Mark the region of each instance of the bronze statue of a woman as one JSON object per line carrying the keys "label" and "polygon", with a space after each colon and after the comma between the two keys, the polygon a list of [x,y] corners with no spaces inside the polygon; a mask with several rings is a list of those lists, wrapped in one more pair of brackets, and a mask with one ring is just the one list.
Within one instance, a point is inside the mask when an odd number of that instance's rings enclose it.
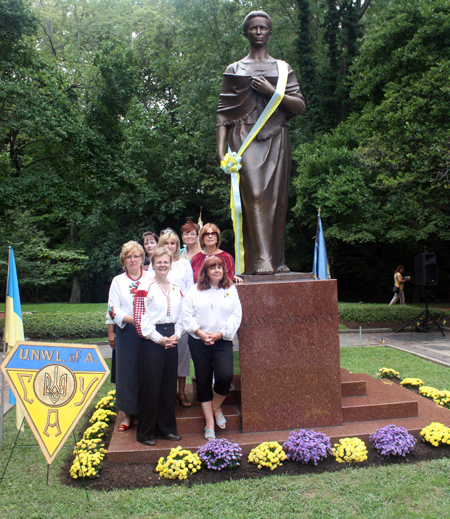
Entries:
{"label": "bronze statue of a woman", "polygon": [[[288,120],[305,111],[305,103],[293,70],[288,65],[288,76],[284,96],[280,104],[242,155],[240,178],[240,188],[243,217],[243,234],[245,257],[245,274],[273,274],[279,272],[290,272],[284,260],[284,241],[290,174],[291,158],[290,141],[288,131]],[[272,21],[264,11],[253,11],[246,16],[243,25],[244,37],[250,41],[250,52],[245,58],[228,66],[224,74],[217,115],[217,152],[220,160],[224,160],[227,137],[230,149],[237,152],[274,93],[278,78],[277,60],[267,53],[267,42],[272,33]]]}

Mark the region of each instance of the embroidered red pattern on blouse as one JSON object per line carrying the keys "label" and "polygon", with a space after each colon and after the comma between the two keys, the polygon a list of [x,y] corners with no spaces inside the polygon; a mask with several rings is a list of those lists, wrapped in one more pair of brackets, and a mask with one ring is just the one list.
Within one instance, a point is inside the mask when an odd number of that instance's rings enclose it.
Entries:
{"label": "embroidered red pattern on blouse", "polygon": [[145,298],[148,294],[148,291],[144,290],[137,290],[134,297],[133,304],[133,312],[134,324],[138,335],[145,338],[142,332],[141,325],[141,320],[142,316],[145,312]]}

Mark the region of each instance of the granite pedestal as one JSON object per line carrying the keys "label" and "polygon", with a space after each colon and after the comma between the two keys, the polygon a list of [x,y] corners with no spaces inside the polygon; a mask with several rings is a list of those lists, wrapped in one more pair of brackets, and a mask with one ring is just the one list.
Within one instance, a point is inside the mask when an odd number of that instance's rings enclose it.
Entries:
{"label": "granite pedestal", "polygon": [[270,279],[265,276],[253,276],[252,282],[239,285],[238,289],[243,311],[243,318],[239,333],[241,377],[242,417],[242,433],[342,425],[342,412],[339,343],[337,287],[337,280],[316,280],[290,274],[285,278]]}

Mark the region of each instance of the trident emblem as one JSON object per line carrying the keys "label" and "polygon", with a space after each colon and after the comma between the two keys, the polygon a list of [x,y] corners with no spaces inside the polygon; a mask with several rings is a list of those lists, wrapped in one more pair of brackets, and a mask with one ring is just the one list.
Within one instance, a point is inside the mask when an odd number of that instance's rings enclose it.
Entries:
{"label": "trident emblem", "polygon": [[67,393],[67,389],[68,377],[67,373],[58,378],[58,366],[55,366],[54,373],[54,377],[53,381],[51,375],[46,371],[44,375],[44,379],[43,396],[48,396],[55,405],[61,397],[65,397]]}

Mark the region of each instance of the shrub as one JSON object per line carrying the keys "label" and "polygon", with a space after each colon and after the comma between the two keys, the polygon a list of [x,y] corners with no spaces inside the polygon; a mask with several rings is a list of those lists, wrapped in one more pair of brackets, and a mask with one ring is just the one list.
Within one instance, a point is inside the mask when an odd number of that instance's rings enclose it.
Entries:
{"label": "shrub", "polygon": [[286,455],[281,446],[278,442],[264,442],[252,449],[248,457],[249,462],[257,465],[259,470],[266,466],[272,470],[275,470],[278,466],[282,466],[282,461],[286,460]]}
{"label": "shrub", "polygon": [[335,444],[334,445],[332,452],[335,457],[337,462],[341,463],[348,462],[362,462],[366,460],[368,456],[368,452],[366,446],[364,442],[358,438],[354,437],[355,438],[344,438],[339,440],[339,443]]}
{"label": "shrub", "polygon": [[[106,306],[105,304],[105,312],[98,311],[87,313],[58,313],[24,314],[23,319],[25,336],[34,340],[51,340],[55,335],[58,339],[68,339],[105,337],[107,334],[107,325],[105,324]],[[0,328],[3,329],[4,323],[4,318],[0,322]]]}
{"label": "shrub", "polygon": [[[420,310],[414,306],[391,305],[385,304],[365,304],[339,303],[338,306],[339,318],[350,321],[367,322],[407,322],[415,318]],[[434,313],[440,313],[435,308]]]}
{"label": "shrub", "polygon": [[312,461],[316,467],[318,462],[326,458],[332,451],[330,440],[325,434],[311,430],[307,431],[302,428],[299,432],[293,431],[290,434],[288,440],[284,443],[283,447],[286,452],[286,458],[291,461],[302,462],[300,463],[306,464]]}
{"label": "shrub", "polygon": [[413,450],[416,440],[405,428],[396,426],[392,424],[381,428],[377,429],[375,433],[369,437],[373,443],[375,448],[380,454],[382,457],[387,458],[393,455],[399,455],[404,456]]}
{"label": "shrub", "polygon": [[421,395],[434,400],[434,398],[439,392],[439,390],[435,388],[428,386],[421,386],[419,389],[419,394],[421,394]]}
{"label": "shrub", "polygon": [[159,460],[156,470],[159,474],[167,479],[175,479],[184,480],[191,474],[195,473],[201,469],[201,462],[198,455],[188,450],[184,450],[179,446],[175,448],[172,448],[166,460],[162,457]]}
{"label": "shrub", "polygon": [[222,439],[217,439],[209,440],[208,443],[198,449],[197,453],[201,461],[206,464],[207,468],[210,469],[219,471],[223,469],[233,469],[239,467],[242,456],[242,449],[238,444],[232,443],[224,438]]}
{"label": "shrub", "polygon": [[420,435],[423,441],[437,447],[444,445],[450,445],[450,428],[445,426],[441,423],[437,422],[433,422],[421,430]]}

